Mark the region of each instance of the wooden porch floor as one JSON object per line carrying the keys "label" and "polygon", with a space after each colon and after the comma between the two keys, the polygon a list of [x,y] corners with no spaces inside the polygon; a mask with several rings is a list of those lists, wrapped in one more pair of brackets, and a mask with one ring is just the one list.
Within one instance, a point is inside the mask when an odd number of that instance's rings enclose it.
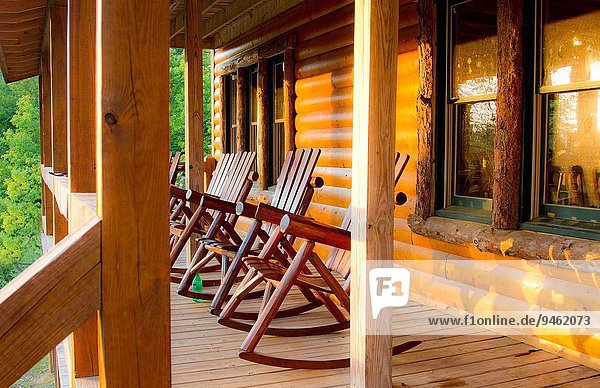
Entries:
{"label": "wooden porch floor", "polygon": [[[472,386],[540,387],[553,385],[589,387],[600,386],[600,373],[596,371],[509,338],[487,332],[481,328],[475,328],[474,333],[487,335],[442,336],[423,336],[421,345],[404,354],[394,357],[394,386],[417,386],[421,385],[445,387]],[[214,317],[207,312],[208,303],[196,303],[175,293],[175,286],[172,286],[172,368],[174,386],[199,386],[209,384],[216,387],[287,386],[320,387],[349,386],[349,369],[315,371],[283,369],[259,365],[242,360],[237,357],[237,351],[246,334],[220,326]],[[265,353],[297,357],[342,356],[349,353],[349,333],[346,331],[338,334],[299,338],[264,337],[258,349]],[[411,318],[427,316],[444,316],[441,312],[411,302],[410,306],[402,309],[402,314],[395,317],[395,325],[410,324]],[[327,318],[327,311],[316,311],[305,314],[301,321],[296,317],[280,324],[299,325],[321,321]]]}

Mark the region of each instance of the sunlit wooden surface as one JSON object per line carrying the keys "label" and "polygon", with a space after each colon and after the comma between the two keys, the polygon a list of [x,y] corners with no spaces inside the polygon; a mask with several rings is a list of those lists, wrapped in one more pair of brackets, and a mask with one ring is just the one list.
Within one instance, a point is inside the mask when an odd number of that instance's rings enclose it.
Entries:
{"label": "sunlit wooden surface", "polygon": [[[420,346],[393,359],[393,381],[395,386],[413,386],[424,385],[445,387],[498,385],[534,387],[568,383],[574,386],[588,387],[600,385],[600,373],[512,339],[489,333],[482,329],[473,329],[478,333],[487,335],[449,336],[428,336]],[[287,386],[318,387],[349,386],[349,369],[315,371],[303,370],[290,370],[258,365],[237,358],[237,351],[246,334],[219,325],[214,317],[207,312],[208,302],[196,303],[175,293],[176,288],[172,285],[172,381],[174,386],[198,386],[209,384],[214,387]],[[349,333],[347,330],[339,334],[299,338],[289,338],[265,337],[258,347],[258,351],[282,356],[339,357],[349,353]],[[402,314],[395,314],[395,326],[418,316],[442,316],[443,313],[411,302],[410,306],[401,310]],[[299,325],[329,318],[326,311],[318,310],[307,314],[300,320],[296,318],[281,321],[281,325]]]}

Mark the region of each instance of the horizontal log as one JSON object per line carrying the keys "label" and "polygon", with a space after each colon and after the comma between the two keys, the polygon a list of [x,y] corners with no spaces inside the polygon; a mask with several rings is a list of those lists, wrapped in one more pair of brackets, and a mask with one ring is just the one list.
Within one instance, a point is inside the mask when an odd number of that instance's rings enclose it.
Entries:
{"label": "horizontal log", "polygon": [[[472,287],[417,270],[411,270],[411,298],[419,303],[447,311],[466,312],[513,311],[526,311],[532,307],[526,302],[500,295],[496,293]],[[590,336],[574,336],[570,335],[554,336],[544,336],[548,342],[540,341],[532,335],[519,337],[519,340],[527,343],[532,340],[536,347],[556,352],[558,344],[564,346],[563,350],[559,351],[560,355],[570,358],[594,368],[600,367],[598,360],[600,355],[600,346],[598,346],[598,339]],[[584,353],[592,356],[583,357]],[[566,350],[573,349],[572,353]]]}
{"label": "horizontal log", "polygon": [[331,31],[336,30],[348,25],[353,25],[354,21],[354,4],[351,3],[334,12],[329,13],[306,24],[299,29],[297,33],[297,42],[305,42],[324,35]]}
{"label": "horizontal log", "polygon": [[333,206],[316,203],[312,201],[307,212],[307,216],[328,224],[337,226],[341,225],[347,210],[346,207]]}
{"label": "horizontal log", "polygon": [[335,89],[329,91],[329,94],[323,90],[317,90],[313,89],[310,94],[304,94],[297,97],[295,105],[297,114],[304,114],[324,111],[329,112],[343,107],[350,108],[352,107],[353,93],[351,86],[347,88]]}
{"label": "horizontal log", "polygon": [[95,313],[100,307],[100,239],[101,221],[96,217],[65,238],[18,276],[0,291],[0,309],[4,315],[0,323],[0,386],[9,386],[47,354],[61,341]]}
{"label": "horizontal log", "polygon": [[431,217],[425,220],[413,215],[409,220],[410,227],[415,233],[454,244],[471,246],[483,252],[501,254],[505,256],[536,260],[541,259],[549,259],[557,261],[568,261],[574,265],[578,265],[577,261],[592,263],[589,258],[600,258],[600,243],[593,241],[521,230],[513,231],[497,230],[488,225],[438,217]]}

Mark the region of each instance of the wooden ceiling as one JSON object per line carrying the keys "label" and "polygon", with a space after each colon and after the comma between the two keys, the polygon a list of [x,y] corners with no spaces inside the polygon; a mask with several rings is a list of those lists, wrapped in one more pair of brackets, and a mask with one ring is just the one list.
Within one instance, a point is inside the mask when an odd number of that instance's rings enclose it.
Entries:
{"label": "wooden ceiling", "polygon": [[[6,82],[12,82],[38,75],[40,58],[43,47],[47,8],[49,3],[64,5],[67,0],[0,0],[0,69]],[[295,6],[301,5],[302,0],[198,0],[203,2],[203,46],[207,48],[216,48]],[[171,0],[170,24],[171,28],[171,46],[176,47],[183,47],[185,27],[185,0]]]}
{"label": "wooden ceiling", "polygon": [[0,5],[0,66],[6,82],[11,82],[31,77],[38,74],[43,32],[45,28],[47,0],[1,0]]}

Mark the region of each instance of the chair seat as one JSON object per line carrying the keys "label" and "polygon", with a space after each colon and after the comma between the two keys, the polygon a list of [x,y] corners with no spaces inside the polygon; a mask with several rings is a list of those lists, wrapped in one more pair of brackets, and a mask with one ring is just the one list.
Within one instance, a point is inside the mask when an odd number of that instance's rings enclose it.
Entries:
{"label": "chair seat", "polygon": [[[266,261],[255,256],[250,256],[243,259],[244,263],[249,267],[257,271],[264,276],[266,280],[276,283],[279,283],[287,270],[288,269],[277,263],[272,261]],[[313,275],[299,274],[294,284],[307,287],[316,290],[330,294],[333,293],[330,288],[321,276],[317,275]]]}
{"label": "chair seat", "polygon": [[[222,255],[234,259],[240,247],[240,246],[229,243],[220,242],[216,240],[208,241],[208,239],[203,239],[204,244],[205,243],[206,247],[209,251],[217,253],[218,255]],[[253,249],[248,253],[252,255],[257,255],[260,251],[260,249]]]}

